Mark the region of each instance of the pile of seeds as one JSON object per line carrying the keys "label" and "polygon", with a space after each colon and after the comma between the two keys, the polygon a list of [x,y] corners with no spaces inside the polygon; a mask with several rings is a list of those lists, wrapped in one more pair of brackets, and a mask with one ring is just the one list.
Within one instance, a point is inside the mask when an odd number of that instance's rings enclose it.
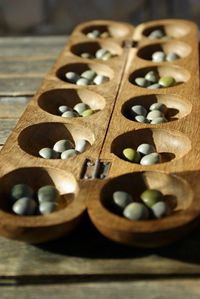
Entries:
{"label": "pile of seeds", "polygon": [[157,30],[153,30],[148,36],[149,39],[160,39],[166,37],[167,37],[167,36],[163,30],[158,30],[160,29]]}
{"label": "pile of seeds", "polygon": [[166,76],[160,77],[158,73],[154,71],[150,71],[143,77],[139,77],[135,78],[135,83],[139,86],[145,88],[152,89],[156,89],[170,87],[175,85],[176,83],[176,81],[174,77],[170,76]]}
{"label": "pile of seeds", "polygon": [[116,55],[113,54],[108,50],[104,48],[99,48],[101,49],[97,50],[94,56],[89,53],[85,52],[81,53],[81,55],[79,55],[83,58],[92,59],[97,59],[105,61],[110,59],[111,58],[115,57]]}
{"label": "pile of seeds", "polygon": [[156,150],[154,146],[150,144],[145,143],[139,145],[136,150],[132,148],[125,148],[123,151],[123,156],[126,160],[130,162],[139,164],[144,165],[151,165],[156,164],[161,162],[161,158],[160,154],[156,152]]}
{"label": "pile of seeds", "polygon": [[149,108],[148,110],[146,109],[141,105],[136,105],[132,106],[129,112],[129,116],[134,120],[141,123],[145,123],[158,124],[163,123],[168,121],[166,117],[167,112],[167,108],[165,104],[161,103],[153,103]]}
{"label": "pile of seeds", "polygon": [[84,103],[78,103],[72,108],[68,106],[64,105],[59,106],[58,109],[58,114],[62,116],[63,117],[69,118],[76,117],[84,117],[92,115],[95,111],[96,110],[92,110],[90,106]]}
{"label": "pile of seeds", "polygon": [[12,210],[15,214],[22,215],[37,215],[41,214],[44,215],[49,214],[56,210],[58,206],[58,201],[60,197],[58,190],[53,186],[49,185],[46,185],[38,189],[35,193],[32,188],[28,185],[24,184],[17,184],[12,187],[10,194],[10,202],[12,206]]}
{"label": "pile of seeds", "polygon": [[80,74],[73,72],[67,72],[65,75],[66,78],[69,82],[74,84],[83,86],[95,84],[93,85],[99,85],[108,81],[109,81],[109,77],[102,75],[98,74],[93,70],[89,69]]}
{"label": "pile of seeds", "polygon": [[171,52],[167,54],[166,54],[162,51],[157,51],[153,53],[152,56],[152,61],[157,62],[169,61],[173,61],[179,59],[180,57],[179,55],[173,52]]}
{"label": "pile of seeds", "polygon": [[66,139],[62,140],[60,140],[55,143],[53,147],[54,148],[42,148],[39,152],[39,154],[42,158],[47,159],[59,159],[66,160],[79,154],[84,152],[90,145],[90,144],[87,140],[83,139],[80,139],[76,141],[76,144],[73,144],[70,140]]}
{"label": "pile of seeds", "polygon": [[170,214],[170,207],[164,199],[163,194],[159,190],[153,189],[147,189],[141,194],[139,199],[135,200],[133,198],[129,193],[122,191],[117,191],[113,193],[113,197],[112,201],[114,206],[113,208],[122,215],[126,218],[133,220],[159,219]]}
{"label": "pile of seeds", "polygon": [[86,35],[87,37],[92,39],[99,38],[107,38],[111,37],[110,33],[107,31],[101,32],[98,30],[94,30],[92,31],[87,33]]}

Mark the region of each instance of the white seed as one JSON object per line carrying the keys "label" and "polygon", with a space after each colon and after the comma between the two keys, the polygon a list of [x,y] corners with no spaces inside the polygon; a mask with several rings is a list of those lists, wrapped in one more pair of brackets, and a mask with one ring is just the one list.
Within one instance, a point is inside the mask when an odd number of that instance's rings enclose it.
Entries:
{"label": "white seed", "polygon": [[25,184],[17,184],[13,186],[10,193],[12,200],[13,201],[15,201],[19,199],[25,197],[29,197],[30,199],[33,195],[33,191],[31,187]]}
{"label": "white seed", "polygon": [[80,56],[85,59],[91,59],[92,57],[93,56],[88,53],[81,53]]}
{"label": "white seed", "polygon": [[157,202],[154,206],[153,204],[153,207],[151,209],[153,213],[153,215],[156,216],[154,217],[158,219],[163,217],[169,215],[170,211],[170,209],[168,205],[164,202],[162,201]]}
{"label": "white seed", "polygon": [[68,106],[64,105],[62,105],[58,107],[58,111],[60,115],[61,114],[68,111],[72,111],[72,108]]}
{"label": "white seed", "polygon": [[37,205],[37,204],[33,199],[26,197],[24,197],[17,200],[12,207],[13,212],[19,215],[33,215],[35,212]]}
{"label": "white seed", "polygon": [[55,159],[59,158],[59,153],[54,150],[51,148],[42,148],[39,152],[39,154],[42,158],[47,159]]}
{"label": "white seed", "polygon": [[148,219],[149,215],[149,212],[147,208],[144,204],[137,202],[133,202],[126,206],[126,207],[123,212],[123,215],[127,218],[131,220],[143,220]]}
{"label": "white seed", "polygon": [[102,75],[98,75],[94,78],[93,82],[94,84],[99,85],[104,83],[110,80],[109,79],[107,76]]}
{"label": "white seed", "polygon": [[152,56],[152,60],[155,62],[161,62],[165,61],[166,55],[164,52],[160,51],[157,51],[153,53]]}
{"label": "white seed", "polygon": [[58,205],[56,202],[51,202],[46,201],[42,202],[39,206],[39,211],[42,215],[46,215],[51,213],[55,211],[57,209]]}
{"label": "white seed", "polygon": [[116,205],[120,208],[123,209],[129,204],[132,202],[133,202],[133,200],[132,196],[128,193],[124,191],[115,191],[113,194],[113,200]]}
{"label": "white seed", "polygon": [[177,54],[172,52],[172,53],[167,54],[166,57],[166,61],[173,61],[178,59],[181,57]]}
{"label": "white seed", "polygon": [[148,87],[149,85],[149,80],[148,82],[145,78],[141,77],[137,77],[136,79],[135,77],[135,82],[138,86],[143,87]]}
{"label": "white seed", "polygon": [[69,140],[67,139],[63,139],[65,140],[60,140],[55,143],[53,148],[56,152],[61,153],[69,149],[73,149],[74,148],[74,144]]}
{"label": "white seed", "polygon": [[144,155],[148,155],[152,153],[155,153],[156,151],[155,147],[154,146],[150,144],[144,143],[145,144],[140,144],[137,149],[137,151]]}
{"label": "white seed", "polygon": [[95,53],[95,57],[98,59],[102,59],[102,58],[105,54],[109,52],[107,49],[102,48],[96,51],[98,52]]}
{"label": "white seed", "polygon": [[76,111],[67,111],[63,113],[62,116],[63,117],[69,118],[78,117],[78,115]]}
{"label": "white seed", "polygon": [[157,103],[153,103],[149,108],[149,110],[152,110],[150,111],[155,110],[159,110],[164,113],[167,111],[167,106],[164,104],[160,102],[155,102]]}
{"label": "white seed", "polygon": [[39,189],[37,193],[37,196],[39,203],[46,201],[57,201],[59,198],[59,193],[58,191],[54,186],[50,185],[46,185],[40,188]]}
{"label": "white seed", "polygon": [[152,153],[150,154],[145,156],[141,159],[140,164],[143,165],[151,165],[156,164],[161,162],[161,159],[159,154],[157,153]]}
{"label": "white seed", "polygon": [[77,80],[76,83],[77,85],[82,86],[86,86],[90,84],[90,81],[88,79],[84,78],[81,78]]}
{"label": "white seed", "polygon": [[147,87],[149,89],[157,89],[161,88],[161,85],[157,83],[155,84],[153,84]]}
{"label": "white seed", "polygon": [[136,115],[135,118],[136,121],[142,123],[148,123],[148,121],[146,117],[142,115]]}
{"label": "white seed", "polygon": [[75,146],[75,150],[81,153],[85,151],[89,148],[90,144],[88,141],[89,140],[82,139],[80,139],[76,141]]}
{"label": "white seed", "polygon": [[79,103],[75,105],[73,109],[79,114],[80,114],[85,111],[85,110],[90,109],[89,105],[88,105],[84,103]]}
{"label": "white seed", "polygon": [[163,117],[164,116],[162,112],[159,110],[154,110],[150,111],[147,115],[147,119],[149,120],[153,120],[154,118]]}
{"label": "white seed", "polygon": [[77,73],[73,72],[67,72],[65,75],[65,76],[70,83],[76,83],[79,79],[80,77]]}
{"label": "white seed", "polygon": [[153,30],[148,36],[148,38],[153,39],[159,39],[165,36],[165,33],[161,30]]}
{"label": "white seed", "polygon": [[70,149],[68,150],[64,150],[66,151],[62,152],[61,157],[62,160],[66,160],[79,154],[79,152],[74,149]]}
{"label": "white seed", "polygon": [[132,116],[141,115],[146,116],[147,114],[147,110],[141,105],[135,105],[131,107],[131,112]]}
{"label": "white seed", "polygon": [[167,119],[164,117],[159,117],[155,118],[151,120],[151,124],[159,124],[167,122]]}
{"label": "white seed", "polygon": [[153,71],[149,71],[145,76],[144,78],[151,83],[158,83],[159,77],[157,73]]}
{"label": "white seed", "polygon": [[87,70],[82,73],[81,74],[81,78],[85,78],[86,79],[90,82],[92,82],[96,75],[97,75],[95,71],[90,69],[88,70]]}

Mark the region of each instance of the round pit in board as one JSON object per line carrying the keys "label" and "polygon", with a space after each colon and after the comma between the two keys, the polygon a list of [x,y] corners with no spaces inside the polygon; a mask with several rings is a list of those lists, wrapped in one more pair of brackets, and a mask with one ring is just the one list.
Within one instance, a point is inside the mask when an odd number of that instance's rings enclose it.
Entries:
{"label": "round pit in board", "polygon": [[85,42],[72,45],[70,49],[72,53],[84,59],[89,59],[93,60],[95,59],[105,61],[118,56],[122,54],[123,50],[121,46],[118,44],[111,41],[96,41],[92,42]]}
{"label": "round pit in board", "polygon": [[93,63],[75,63],[73,64],[69,64],[62,67],[58,70],[56,74],[58,78],[65,82],[78,85],[78,86],[99,85],[103,84],[107,82],[113,78],[114,74],[114,73],[111,68],[106,65],[97,64]]}
{"label": "round pit in board", "polygon": [[163,129],[157,128],[146,128],[144,129],[139,129],[127,132],[116,137],[113,141],[111,145],[111,152],[115,154],[119,158],[130,163],[134,163],[135,167],[138,163],[138,166],[149,166],[160,163],[169,162],[175,159],[181,158],[190,151],[191,147],[191,141],[187,136],[183,134],[178,131],[172,130],[171,131]]}
{"label": "round pit in board", "polygon": [[[39,96],[38,102],[39,106],[45,111],[51,114],[56,115],[62,116],[66,118],[77,117],[81,117],[84,116],[75,109],[75,107],[82,106],[87,107],[87,111],[89,108],[93,112],[89,115],[95,114],[99,111],[103,110],[106,102],[104,98],[100,95],[92,91],[86,89],[80,88],[74,89],[53,89],[48,91]],[[86,110],[84,108],[82,112]]]}
{"label": "round pit in board", "polygon": [[[171,95],[157,94],[152,95],[143,95],[136,97],[131,98],[123,104],[121,111],[124,116],[130,120],[145,124],[159,124],[174,121],[182,118],[190,114],[192,107],[191,103],[185,99],[182,99],[177,96]],[[154,119],[154,121],[148,120],[146,116],[153,109],[160,110],[164,115],[164,119],[159,117]],[[134,107],[136,107],[139,106],[143,113],[140,115],[141,111],[137,107],[137,111]]]}
{"label": "round pit in board", "polygon": [[17,169],[7,174],[0,179],[1,198],[4,199],[1,203],[1,207],[4,211],[21,216],[33,216],[46,215],[65,208],[71,203],[74,196],[78,190],[78,186],[74,177],[69,173],[52,168],[32,167],[23,168]]}
{"label": "round pit in board", "polygon": [[103,40],[111,38],[123,38],[127,36],[131,33],[130,29],[131,28],[126,25],[122,23],[115,22],[111,21],[113,22],[101,23],[97,24],[93,25],[93,24],[85,26],[82,30],[82,33],[87,36],[87,38],[92,40],[95,39],[99,39]]}
{"label": "round pit in board", "polygon": [[190,75],[188,71],[180,67],[169,65],[171,66],[156,66],[143,68],[135,71],[129,76],[129,79],[130,83],[142,88],[153,89],[157,89],[173,87],[178,87],[179,85],[188,81],[190,77]]}
{"label": "round pit in board", "polygon": [[[60,159],[62,154],[63,154],[64,158],[62,159],[72,158],[72,151],[73,149],[73,157],[78,155],[84,152],[89,149],[94,142],[95,138],[93,133],[86,127],[71,124],[59,123],[40,123],[28,127],[23,130],[18,137],[18,141],[21,148],[23,150],[29,154],[46,159]],[[62,153],[69,150],[71,150],[70,152],[64,154]]]}
{"label": "round pit in board", "polygon": [[[133,172],[118,176],[109,180],[103,184],[99,198],[92,200],[88,203],[88,213],[98,230],[104,235],[112,240],[132,246],[147,247],[154,247],[166,245],[180,238],[186,234],[185,227],[192,230],[193,228],[192,224],[194,219],[198,217],[200,206],[195,209],[196,202],[192,188],[187,181],[180,176],[158,171],[148,171],[146,172]],[[163,196],[162,201],[160,197],[158,203],[156,198],[152,202],[152,196],[150,197],[150,207],[145,204],[140,196],[147,190],[156,190]],[[141,216],[140,220],[126,218],[123,214],[126,205],[132,204],[125,216]],[[116,192],[118,193],[117,201],[113,199]],[[170,208],[165,214],[165,206]],[[128,200],[124,206],[124,198]],[[147,214],[146,209],[149,213],[149,218],[147,219]],[[191,213],[194,208],[196,213]],[[122,202],[123,205],[117,205]],[[130,203],[132,197],[133,202]],[[141,205],[145,205],[142,209]],[[151,202],[154,208],[152,209]],[[122,201],[120,194],[122,194]]]}
{"label": "round pit in board", "polygon": [[149,26],[145,29],[143,30],[142,34],[146,37],[152,40],[158,40],[162,39],[164,40],[168,40],[172,38],[180,38],[184,36],[189,33],[190,29],[190,27],[185,23],[180,21],[180,22],[176,20],[177,21],[167,22],[162,23],[164,24],[153,26]]}

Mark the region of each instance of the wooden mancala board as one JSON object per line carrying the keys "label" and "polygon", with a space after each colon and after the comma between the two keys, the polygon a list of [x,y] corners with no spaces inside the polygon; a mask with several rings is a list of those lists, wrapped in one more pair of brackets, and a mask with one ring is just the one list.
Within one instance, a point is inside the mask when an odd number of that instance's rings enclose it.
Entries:
{"label": "wooden mancala board", "polygon": [[[145,23],[135,28],[128,24],[102,20],[83,23],[75,28],[57,61],[28,106],[6,143],[0,154],[0,235],[10,238],[33,243],[43,242],[60,237],[75,229],[87,212],[92,222],[103,235],[112,240],[129,245],[144,247],[153,247],[165,245],[182,237],[197,225],[200,214],[200,116],[198,44],[198,30],[194,23],[184,20],[162,20]],[[132,221],[110,211],[108,207],[114,191],[124,190],[136,197],[147,188],[159,189],[165,196],[173,198],[175,207],[171,215],[157,220]],[[61,194],[58,210],[48,215],[20,216],[12,213],[9,201],[9,193],[13,185],[21,183],[28,184],[35,190],[45,185],[54,185]],[[67,160],[55,159],[43,159],[37,154],[42,147],[51,147],[60,139],[69,139],[75,142],[79,139],[87,139],[91,145],[85,152]],[[158,124],[141,123],[128,119],[127,110],[135,104],[141,104],[147,108],[154,102],[161,102],[167,105],[170,115],[169,122]],[[162,156],[162,163],[146,166],[126,161],[122,158],[122,150],[127,147],[137,148],[140,143],[151,143]],[[149,70],[156,70],[160,76],[170,75],[176,79],[177,84],[171,87],[158,89],[149,89],[135,86],[134,79],[145,75]],[[89,68],[108,77],[109,81],[100,85],[79,86],[68,82],[65,77],[66,72],[72,71],[80,73]],[[58,115],[57,110],[60,105],[67,105],[71,107],[80,102],[88,103],[92,109],[97,110],[93,115],[86,117],[65,118]],[[105,61],[81,58],[79,53],[86,52],[93,54],[101,47],[108,49],[117,56]],[[178,53],[180,57],[177,61],[156,63],[151,61],[151,54],[161,49],[165,51]],[[91,39],[86,34],[96,29],[110,32],[110,37]],[[148,38],[149,33],[156,29],[160,29],[166,32],[167,37],[154,40]]]}

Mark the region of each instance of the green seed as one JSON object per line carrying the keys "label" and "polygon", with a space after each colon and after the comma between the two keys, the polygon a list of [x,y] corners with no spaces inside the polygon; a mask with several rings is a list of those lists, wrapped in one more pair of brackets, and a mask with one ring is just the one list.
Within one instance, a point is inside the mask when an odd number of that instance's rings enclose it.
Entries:
{"label": "green seed", "polygon": [[123,215],[127,218],[131,220],[144,220],[148,219],[149,215],[149,211],[148,210],[145,206],[144,204],[138,202],[135,202],[131,203],[127,206],[126,207],[123,212]]}
{"label": "green seed", "polygon": [[57,209],[58,205],[56,202],[44,201],[45,202],[40,203],[39,207],[39,211],[42,215],[46,215],[51,213],[55,211]]}
{"label": "green seed", "polygon": [[35,212],[37,207],[37,203],[32,199],[28,197],[24,197],[17,200],[12,207],[12,209],[15,214],[22,215],[33,215]]}
{"label": "green seed", "polygon": [[139,163],[141,158],[141,157],[140,153],[135,150],[131,148],[127,148],[123,150],[123,155],[126,159],[127,160],[134,163]]}
{"label": "green seed", "polygon": [[62,160],[66,160],[70,158],[78,155],[80,153],[74,149],[70,149],[68,150],[67,150],[63,152],[62,151],[61,158]]}
{"label": "green seed", "polygon": [[155,147],[153,145],[144,143],[145,144],[140,144],[137,149],[137,151],[141,153],[143,155],[148,155],[152,153],[155,153],[156,151]]}
{"label": "green seed", "polygon": [[170,210],[169,207],[166,202],[160,201],[156,203],[151,207],[151,209],[155,218],[159,219],[170,214]]}
{"label": "green seed", "polygon": [[25,184],[17,184],[13,186],[10,193],[12,200],[13,201],[15,201],[19,199],[25,197],[29,197],[30,199],[33,195],[33,191],[31,187]]}
{"label": "green seed", "polygon": [[158,83],[163,87],[169,87],[174,86],[176,82],[174,78],[171,76],[163,76],[165,77],[161,77]]}
{"label": "green seed", "polygon": [[157,83],[159,79],[159,77],[157,73],[153,71],[149,71],[145,76],[145,79],[150,82],[153,83]]}
{"label": "green seed", "polygon": [[90,144],[88,141],[88,140],[83,139],[79,139],[78,141],[77,139],[75,146],[75,150],[81,153],[85,151],[89,148]]}
{"label": "green seed", "polygon": [[58,151],[57,153],[54,149],[48,148],[42,148],[39,152],[39,156],[40,156],[45,159],[55,159],[59,158],[59,156]]}
{"label": "green seed", "polygon": [[149,110],[152,110],[150,111],[155,110],[159,110],[164,113],[167,111],[167,106],[165,104],[158,102],[157,103],[153,103],[149,108]]}
{"label": "green seed", "polygon": [[41,203],[45,201],[45,202],[48,201],[52,201],[54,202],[58,200],[59,198],[59,194],[58,190],[53,186],[51,185],[47,185],[42,187],[38,190],[37,195],[39,203]]}
{"label": "green seed", "polygon": [[60,140],[55,143],[53,148],[56,152],[61,153],[69,149],[73,149],[74,148],[74,144],[69,140],[65,139],[67,140]]}
{"label": "green seed", "polygon": [[113,200],[114,202],[119,208],[124,209],[126,206],[132,202],[133,202],[132,196],[128,193],[123,191],[115,191],[113,194]]}
{"label": "green seed", "polygon": [[149,207],[151,208],[152,207],[158,202],[163,200],[163,195],[159,190],[153,189],[148,189],[146,190],[142,193],[140,197],[141,197],[142,201]]}
{"label": "green seed", "polygon": [[81,78],[87,79],[89,82],[92,82],[96,75],[97,75],[95,71],[90,69],[88,70],[87,70],[82,73],[81,74]]}
{"label": "green seed", "polygon": [[83,111],[81,114],[82,117],[86,117],[91,115],[95,112],[91,109],[86,109],[88,110]]}
{"label": "green seed", "polygon": [[143,157],[140,162],[141,165],[151,165],[156,164],[161,162],[161,159],[159,154],[157,153],[152,153],[150,154],[149,154]]}
{"label": "green seed", "polygon": [[149,80],[148,82],[145,78],[141,77],[137,77],[136,79],[135,77],[135,82],[138,86],[143,87],[148,87],[149,85]]}

